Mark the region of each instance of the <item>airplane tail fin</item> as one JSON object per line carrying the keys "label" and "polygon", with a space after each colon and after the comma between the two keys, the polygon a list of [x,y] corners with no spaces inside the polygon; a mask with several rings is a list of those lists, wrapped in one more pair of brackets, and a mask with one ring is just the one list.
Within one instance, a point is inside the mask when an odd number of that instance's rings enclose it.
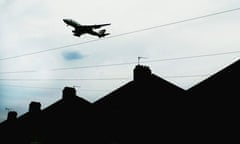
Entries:
{"label": "airplane tail fin", "polygon": [[110,34],[111,33],[104,33],[107,31],[104,29],[102,30],[100,30],[99,33],[99,38],[104,37]]}
{"label": "airplane tail fin", "polygon": [[102,35],[107,31],[104,29],[99,31],[99,35]]}

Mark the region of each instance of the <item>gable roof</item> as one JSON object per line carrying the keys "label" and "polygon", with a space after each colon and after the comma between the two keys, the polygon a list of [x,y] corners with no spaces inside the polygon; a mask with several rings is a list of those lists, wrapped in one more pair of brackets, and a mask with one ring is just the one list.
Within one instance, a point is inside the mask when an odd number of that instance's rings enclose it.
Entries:
{"label": "gable roof", "polygon": [[[234,127],[238,123],[239,119],[237,115],[238,111],[239,100],[239,92],[240,72],[240,59],[229,66],[218,72],[207,79],[196,85],[187,91],[187,93],[191,98],[193,104],[192,106],[193,112],[198,113],[200,120],[205,121],[204,124],[208,123],[208,126],[210,126],[223,134],[226,133],[222,131],[229,131],[227,132],[233,131],[227,128]],[[204,120],[208,117],[208,121]]]}
{"label": "gable roof", "polygon": [[[134,79],[112,92],[103,97],[94,103],[94,107],[99,111],[95,114],[99,115],[99,120],[101,121],[102,125],[101,129],[107,129],[110,133],[107,135],[125,143],[144,143],[142,142],[148,143],[151,141],[155,142],[159,142],[159,132],[162,133],[161,136],[166,137],[165,133],[170,133],[171,129],[177,130],[183,128],[177,124],[181,123],[181,124],[186,130],[187,124],[183,121],[187,121],[187,117],[184,117],[186,114],[184,110],[187,102],[187,97],[184,90],[165,80],[152,73],[148,67],[137,65],[134,70]],[[178,135],[173,135],[171,136],[175,137]]]}
{"label": "gable roof", "polygon": [[[76,96],[75,90],[74,88],[66,87],[65,87],[63,91],[63,94],[62,99],[59,100],[53,104],[46,108],[42,110],[41,111],[39,106],[39,109],[39,113],[43,113],[41,115],[45,114],[44,115],[49,113],[49,117],[50,115],[52,117],[58,113],[62,115],[66,114],[67,113],[72,113],[78,111],[82,111],[83,109],[87,109],[91,103],[84,99],[80,97]],[[29,112],[26,113],[18,118],[19,119],[23,119],[29,115],[31,115],[31,109],[31,105],[30,103]],[[38,110],[32,110],[33,111],[38,111]]]}
{"label": "gable roof", "polygon": [[[15,142],[22,143],[25,141],[31,142],[36,137],[42,141],[62,143],[74,142],[81,137],[81,142],[87,141],[90,135],[92,130],[89,125],[91,122],[91,103],[82,98],[76,96],[76,92],[74,88],[65,87],[63,91],[63,98],[45,109],[41,110],[41,104],[37,102],[31,102],[28,112],[24,114],[11,123],[6,120],[3,124],[5,125],[1,130],[1,134],[3,133],[7,141],[12,142],[11,137],[19,137],[19,139]],[[14,130],[14,132],[7,132],[10,130]],[[14,123],[15,128],[11,128]],[[64,131],[60,130],[64,128]]]}
{"label": "gable roof", "polygon": [[159,105],[164,104],[165,106],[168,102],[173,104],[175,100],[176,101],[182,100],[186,98],[184,94],[185,94],[185,90],[184,90],[169,82],[161,78],[156,75],[151,73],[151,71],[148,67],[139,65],[137,65],[134,70],[134,80],[131,81],[103,97],[94,103],[95,106],[99,106],[104,107],[107,109],[119,108],[122,109],[131,109],[134,107],[139,109],[145,105]]}
{"label": "gable roof", "polygon": [[240,60],[239,60],[234,63],[215,74],[210,77],[207,79],[201,82],[188,90],[188,93],[193,96],[199,98],[205,98],[210,100],[217,99],[226,99],[233,98],[233,99],[238,96],[239,88],[238,84],[240,81]]}
{"label": "gable roof", "polygon": [[[166,133],[163,137],[170,135],[181,138],[187,136],[199,138],[196,134],[203,138],[200,130],[204,130],[205,134],[211,135],[212,133],[223,134],[230,132],[223,126],[229,126],[234,118],[234,114],[237,110],[225,108],[231,105],[225,103],[233,99],[236,104],[235,97],[238,97],[238,85],[233,84],[240,80],[239,75],[240,61],[235,63],[192,88],[186,91],[163,79],[152,73],[148,67],[137,65],[134,71],[134,79],[119,88],[108,94],[92,104],[82,98],[77,97],[73,88],[66,88],[63,92],[63,98],[50,106],[39,112],[39,103],[33,103],[33,109],[21,116],[17,119],[19,124],[16,131],[15,126],[11,124],[8,126],[14,126],[14,132],[9,132],[5,133],[5,128],[0,131],[1,135],[7,140],[11,139],[13,135],[19,138],[24,138],[28,140],[31,137],[39,136],[43,135],[46,141],[52,143],[73,143],[77,141],[89,143],[112,141],[112,140],[127,141],[129,137],[133,142],[145,140],[154,140],[161,141],[155,131]],[[0,126],[5,125],[9,122],[5,121]],[[188,132],[182,133],[183,129]],[[210,128],[214,130],[205,131]],[[21,140],[15,139],[17,143]],[[220,104],[225,104],[222,108]],[[108,131],[105,133],[101,130]],[[104,111],[98,111],[99,109]]]}

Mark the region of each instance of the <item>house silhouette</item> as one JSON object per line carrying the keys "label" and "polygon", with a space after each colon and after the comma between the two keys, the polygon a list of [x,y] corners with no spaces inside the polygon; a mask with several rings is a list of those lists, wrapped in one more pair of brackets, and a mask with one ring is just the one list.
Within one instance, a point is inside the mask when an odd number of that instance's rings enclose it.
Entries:
{"label": "house silhouette", "polygon": [[[80,141],[84,143],[93,143],[90,138],[92,133],[92,126],[90,125],[92,120],[91,115],[91,103],[77,96],[74,88],[65,87],[63,91],[62,99],[43,110],[41,110],[41,104],[38,102],[31,102],[29,108],[29,112],[26,113],[18,118],[16,118],[16,114],[13,116],[9,116],[7,120],[1,124],[0,128],[1,136],[1,140],[5,142],[10,144],[15,143],[27,144],[34,143],[75,143],[76,141]],[[15,112],[10,112],[9,115],[10,115]]]}
{"label": "house silhouette", "polygon": [[238,75],[240,66],[239,61],[230,66],[190,89],[186,91],[152,73],[149,67],[141,65],[137,65],[134,69],[133,74],[133,80],[115,90],[93,103],[91,103],[77,96],[75,88],[65,87],[63,91],[62,99],[42,110],[40,102],[31,102],[29,108],[29,112],[17,118],[17,113],[13,111],[9,112],[7,120],[0,124],[0,136],[3,142],[11,144],[16,143],[26,144],[33,143],[84,143],[88,144],[99,143],[107,144],[118,143],[158,143],[166,141],[169,143],[174,142],[208,142],[213,142],[225,140],[230,130],[229,125],[233,127],[236,123],[230,123],[237,116],[235,107],[237,95],[238,87],[232,82],[236,82],[240,79]]}
{"label": "house silhouette", "polygon": [[204,103],[209,107],[218,105],[222,107],[226,106],[231,106],[237,100],[239,89],[238,82],[240,82],[240,75],[239,77],[240,71],[240,60],[239,60],[222,70],[196,85],[195,86],[188,90],[189,95],[190,95],[194,96],[194,100],[195,99],[201,103]]}
{"label": "house silhouette", "polygon": [[172,129],[176,130],[174,133],[177,133],[177,129],[181,129],[180,123],[184,122],[185,117],[187,113],[185,111],[188,98],[186,95],[184,90],[168,82],[152,73],[149,67],[137,65],[134,70],[134,79],[121,87],[100,99],[94,103],[94,108],[99,111],[95,114],[100,114],[105,116],[100,117],[104,127],[110,131],[109,136],[115,141],[123,143],[148,143],[152,142],[157,143],[161,141],[169,136],[179,136],[172,133]]}
{"label": "house silhouette", "polygon": [[187,91],[188,96],[190,96],[191,100],[194,104],[192,106],[195,119],[197,119],[199,124],[198,129],[203,131],[207,129],[207,131],[201,136],[210,137],[213,139],[217,139],[222,142],[225,141],[229,142],[234,140],[239,136],[236,136],[236,130],[238,130],[239,116],[238,117],[239,109],[239,99],[238,101],[239,93],[239,87],[238,83],[240,82],[240,59],[229,66],[196,85]]}

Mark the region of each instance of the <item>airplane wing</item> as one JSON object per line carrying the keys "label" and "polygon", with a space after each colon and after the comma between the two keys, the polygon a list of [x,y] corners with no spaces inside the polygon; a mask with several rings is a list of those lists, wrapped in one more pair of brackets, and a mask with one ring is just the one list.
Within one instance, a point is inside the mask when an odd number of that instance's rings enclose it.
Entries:
{"label": "airplane wing", "polygon": [[72,31],[73,35],[79,37],[84,33],[81,33],[81,31],[77,31],[75,27],[75,30]]}
{"label": "airplane wing", "polygon": [[110,25],[110,22],[109,24],[104,24],[94,25],[90,25],[86,26],[94,29],[102,28],[101,27]]}

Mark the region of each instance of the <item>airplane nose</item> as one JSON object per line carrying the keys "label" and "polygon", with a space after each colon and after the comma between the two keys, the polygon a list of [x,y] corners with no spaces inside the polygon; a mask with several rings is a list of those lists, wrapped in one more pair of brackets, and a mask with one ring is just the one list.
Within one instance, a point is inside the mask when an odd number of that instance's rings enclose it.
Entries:
{"label": "airplane nose", "polygon": [[66,23],[68,26],[70,23],[69,19],[63,19],[64,23]]}

